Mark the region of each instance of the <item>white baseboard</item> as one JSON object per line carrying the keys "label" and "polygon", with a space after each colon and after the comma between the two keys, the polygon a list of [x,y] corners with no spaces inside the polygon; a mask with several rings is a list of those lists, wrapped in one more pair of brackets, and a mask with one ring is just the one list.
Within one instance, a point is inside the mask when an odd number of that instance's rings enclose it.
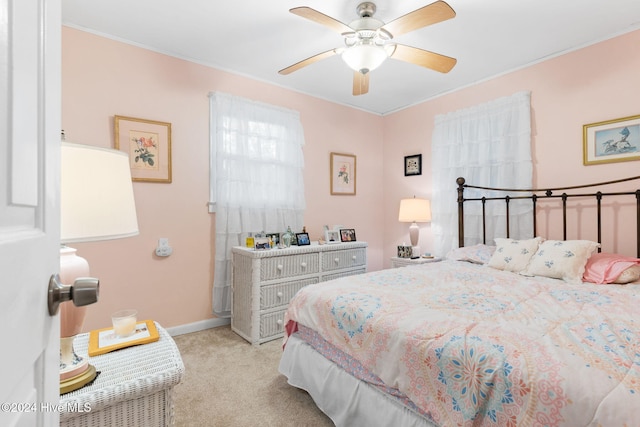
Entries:
{"label": "white baseboard", "polygon": [[213,328],[230,324],[230,319],[226,318],[214,318],[205,320],[182,325],[171,327],[166,328],[167,332],[172,336],[175,336],[190,333],[201,331],[206,329]]}

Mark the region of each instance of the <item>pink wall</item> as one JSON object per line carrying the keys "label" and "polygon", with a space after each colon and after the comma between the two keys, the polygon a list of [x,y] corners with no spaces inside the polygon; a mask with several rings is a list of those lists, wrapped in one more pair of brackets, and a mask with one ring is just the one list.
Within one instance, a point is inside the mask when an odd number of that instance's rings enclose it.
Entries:
{"label": "pink wall", "polygon": [[[431,197],[430,144],[434,116],[525,90],[532,91],[534,180],[538,186],[590,182],[637,175],[637,162],[582,166],[582,124],[638,114],[640,55],[634,55],[640,42],[640,30],[503,76],[384,117],[369,114],[267,84],[117,42],[63,26],[62,126],[70,141],[108,147],[113,147],[113,115],[122,115],[171,122],[173,134],[173,184],[134,183],[141,235],[128,239],[74,245],[92,266],[92,274],[102,279],[100,303],[89,307],[85,330],[108,326],[110,313],[120,308],[137,307],[141,317],[155,319],[168,328],[211,318],[211,302],[214,216],[207,213],[208,181],[208,92],[218,90],[300,111],[305,133],[305,182],[307,205],[305,224],[315,240],[325,224],[342,224],[356,229],[358,239],[369,242],[369,271],[389,267],[397,245],[408,240],[408,224],[397,223],[399,200],[408,196]],[[329,152],[357,154],[357,196],[329,196]],[[423,175],[404,178],[403,156],[422,153]],[[168,237],[175,253],[163,260],[152,253],[160,237]],[[421,247],[427,251],[431,244],[430,225],[421,226]]]}
{"label": "pink wall", "polygon": [[[400,199],[414,195],[429,197],[431,188],[430,165],[431,136],[433,131],[434,116],[457,110],[525,90],[531,91],[532,113],[532,134],[534,169],[534,185],[542,186],[583,184],[639,175],[638,162],[583,166],[582,125],[640,114],[640,86],[639,82],[640,58],[637,51],[640,44],[640,30],[569,53],[447,95],[385,117],[384,124],[384,162],[383,166],[385,181],[384,218],[385,230],[384,266],[390,266],[388,259],[395,253],[397,245],[408,239],[408,226],[397,222],[397,211]],[[404,177],[401,169],[404,155],[422,153],[424,165],[422,176]],[[632,239],[624,239],[625,224],[621,224],[619,235],[608,249],[635,255]],[[424,223],[421,228],[421,247],[427,251],[432,241],[430,226]],[[559,238],[556,227],[545,228],[539,234],[552,238]],[[569,238],[596,238],[586,232]],[[452,183],[452,197],[455,197],[455,183]],[[402,144],[388,143],[402,140]]]}
{"label": "pink wall", "polygon": [[[320,236],[324,224],[341,224],[356,229],[358,239],[369,242],[368,270],[381,270],[383,262],[382,210],[373,208],[381,206],[383,178],[379,170],[383,152],[382,117],[334,104],[304,95],[69,28],[63,26],[62,89],[62,126],[69,141],[113,148],[113,115],[121,115],[172,123],[173,182],[169,184],[134,182],[140,236],[126,239],[73,245],[90,263],[93,275],[101,279],[100,302],[89,307],[85,330],[110,326],[110,313],[122,308],[133,307],[138,309],[142,318],[153,318],[167,328],[212,318],[213,242],[215,217],[207,212],[208,191],[209,117],[208,92],[218,90],[299,111],[305,131],[305,183],[307,206],[305,224],[313,240]],[[329,152],[351,153],[357,155],[357,196],[330,196],[329,191]],[[160,237],[167,237],[174,250],[169,258],[157,258],[153,252]]]}

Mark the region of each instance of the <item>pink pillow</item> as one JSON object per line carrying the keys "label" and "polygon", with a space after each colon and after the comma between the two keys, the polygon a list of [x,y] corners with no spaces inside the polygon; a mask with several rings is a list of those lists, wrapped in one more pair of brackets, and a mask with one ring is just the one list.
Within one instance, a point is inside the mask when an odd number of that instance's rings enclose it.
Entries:
{"label": "pink pillow", "polygon": [[583,277],[583,281],[601,284],[606,283],[612,283],[628,268],[634,265],[640,264],[640,259],[636,258],[626,257],[621,255],[608,253],[595,253],[588,259]]}

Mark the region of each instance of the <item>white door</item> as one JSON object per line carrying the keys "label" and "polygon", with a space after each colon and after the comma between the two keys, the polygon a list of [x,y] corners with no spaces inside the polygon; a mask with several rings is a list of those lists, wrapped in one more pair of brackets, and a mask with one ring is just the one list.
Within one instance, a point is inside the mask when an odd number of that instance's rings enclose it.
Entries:
{"label": "white door", "polygon": [[49,317],[47,305],[48,278],[59,270],[59,166],[61,85],[60,80],[61,31],[60,0],[0,0],[0,331],[0,426],[58,426],[59,415],[56,410],[59,398],[59,317]]}

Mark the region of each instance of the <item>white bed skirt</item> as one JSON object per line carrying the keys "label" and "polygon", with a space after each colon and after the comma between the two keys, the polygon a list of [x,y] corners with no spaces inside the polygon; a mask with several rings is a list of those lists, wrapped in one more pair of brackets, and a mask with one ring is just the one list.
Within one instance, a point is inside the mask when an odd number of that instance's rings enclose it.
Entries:
{"label": "white bed skirt", "polygon": [[279,372],[288,377],[288,384],[307,391],[321,411],[325,413],[338,427],[398,426],[407,427],[438,427],[393,398],[386,395],[376,388],[355,378],[317,352],[310,346],[293,335],[288,338],[279,366]]}

